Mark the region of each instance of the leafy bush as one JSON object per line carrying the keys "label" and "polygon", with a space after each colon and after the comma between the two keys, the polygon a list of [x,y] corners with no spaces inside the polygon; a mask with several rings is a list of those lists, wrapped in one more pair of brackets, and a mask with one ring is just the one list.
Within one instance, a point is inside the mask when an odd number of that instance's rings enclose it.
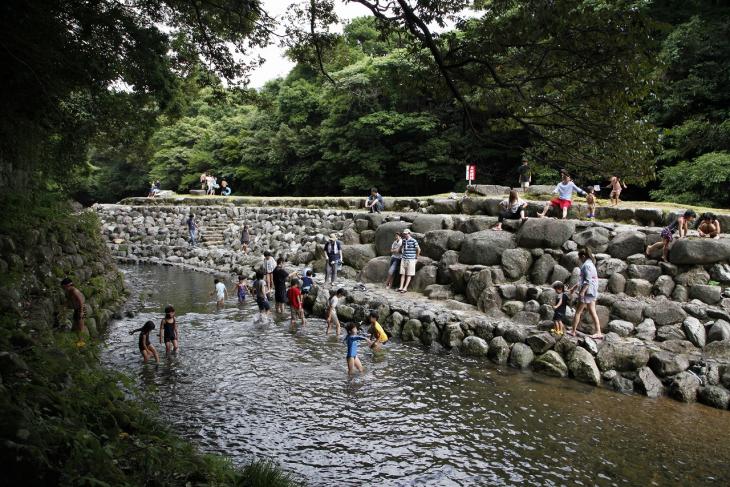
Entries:
{"label": "leafy bush", "polygon": [[706,153],[692,160],[683,160],[676,165],[662,169],[659,174],[662,185],[661,189],[652,192],[652,198],[684,204],[730,208],[730,158],[730,153],[724,151]]}

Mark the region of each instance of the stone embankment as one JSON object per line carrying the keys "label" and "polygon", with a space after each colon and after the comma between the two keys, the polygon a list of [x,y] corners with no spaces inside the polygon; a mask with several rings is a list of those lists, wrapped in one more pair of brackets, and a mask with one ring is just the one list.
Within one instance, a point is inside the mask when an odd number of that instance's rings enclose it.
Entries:
{"label": "stone embankment", "polygon": [[[369,309],[379,309],[382,323],[392,336],[434,347],[450,349],[550,375],[573,378],[594,385],[605,385],[624,392],[633,391],[653,397],[665,394],[683,401],[698,401],[727,410],[730,395],[730,240],[682,239],[673,243],[668,264],[644,255],[646,245],[658,241],[661,228],[593,222],[531,219],[524,223],[507,221],[502,232],[490,230],[497,218],[485,215],[437,214],[414,211],[376,215],[354,211],[263,207],[161,205],[158,200],[153,206],[97,205],[104,235],[113,254],[127,260],[188,266],[199,270],[249,274],[260,262],[263,249],[286,257],[292,265],[306,265],[320,271],[324,266],[322,247],[328,233],[337,232],[344,244],[345,278],[376,284],[385,281],[393,232],[409,228],[423,248],[411,294],[404,296],[370,286],[367,292],[352,292],[339,311],[344,319],[362,319]],[[590,247],[596,255],[600,293],[597,310],[606,339],[598,343],[585,336],[578,340],[550,335],[555,294],[549,284],[556,279],[573,285],[578,276],[577,248]],[[207,228],[223,229],[214,247],[189,248],[186,238],[185,218],[191,210],[197,215],[204,237]],[[239,232],[245,222],[256,236],[250,256],[240,253]],[[328,294],[319,291],[309,299],[313,312],[322,315]],[[586,315],[579,329],[590,331]]]}

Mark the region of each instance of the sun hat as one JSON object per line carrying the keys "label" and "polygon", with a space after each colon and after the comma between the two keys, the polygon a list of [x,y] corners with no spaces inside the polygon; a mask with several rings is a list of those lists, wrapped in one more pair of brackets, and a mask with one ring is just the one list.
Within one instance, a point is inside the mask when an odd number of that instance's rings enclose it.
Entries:
{"label": "sun hat", "polygon": [[406,228],[407,229],[405,229],[400,233],[405,234],[410,234],[411,232],[410,230]]}

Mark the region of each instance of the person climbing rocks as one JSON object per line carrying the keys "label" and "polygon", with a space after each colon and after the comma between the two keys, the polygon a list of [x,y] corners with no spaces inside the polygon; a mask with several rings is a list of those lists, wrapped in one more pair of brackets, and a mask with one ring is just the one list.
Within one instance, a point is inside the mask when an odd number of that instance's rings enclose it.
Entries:
{"label": "person climbing rocks", "polygon": [[697,228],[699,237],[705,238],[720,239],[721,228],[720,223],[715,214],[710,212],[705,212],[699,218]]}
{"label": "person climbing rocks", "polygon": [[85,296],[74,284],[70,278],[66,277],[60,283],[66,294],[67,300],[73,309],[72,330],[78,335],[78,346],[83,346],[84,344],[82,337],[84,335],[89,335],[85,325]]}
{"label": "person climbing rocks", "polygon": [[196,242],[197,224],[195,220],[195,215],[192,213],[190,213],[188,218],[187,223],[190,239],[190,244],[192,247],[196,247]]}
{"label": "person climbing rocks", "polygon": [[540,218],[544,218],[551,207],[557,206],[562,210],[562,220],[567,218],[568,209],[572,206],[572,195],[575,192],[582,196],[586,194],[581,188],[577,187],[571,179],[568,173],[563,171],[561,174],[561,181],[552,192],[559,196],[547,202],[542,212],[538,215]]}
{"label": "person climbing rocks", "polygon": [[661,231],[661,240],[647,247],[645,254],[649,258],[653,252],[662,246],[662,261],[668,262],[669,247],[674,238],[674,234],[678,232],[678,238],[686,237],[688,234],[689,224],[696,219],[697,215],[693,210],[686,210],[684,213],[667,226]]}

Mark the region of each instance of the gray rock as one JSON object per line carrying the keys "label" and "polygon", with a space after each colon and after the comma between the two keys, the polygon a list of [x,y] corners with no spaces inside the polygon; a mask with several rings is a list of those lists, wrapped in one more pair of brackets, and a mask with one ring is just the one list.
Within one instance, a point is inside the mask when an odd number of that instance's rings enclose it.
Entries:
{"label": "gray rock", "polygon": [[450,286],[438,284],[433,284],[428,286],[424,289],[423,294],[430,299],[435,300],[446,300],[453,299],[453,293],[451,290]]}
{"label": "gray rock", "polygon": [[706,332],[705,328],[697,318],[692,317],[688,317],[683,321],[682,328],[688,340],[696,346],[701,348],[705,346],[706,342]]}
{"label": "gray rock", "polygon": [[681,304],[671,301],[662,299],[658,299],[653,302],[648,304],[644,310],[644,317],[652,319],[658,327],[682,322],[687,316],[686,312],[682,308]]}
{"label": "gray rock", "polygon": [[534,219],[529,219],[523,223],[517,235],[518,246],[526,248],[551,248],[558,249],[575,233],[575,222],[567,220]]}
{"label": "gray rock", "polygon": [[573,351],[576,347],[576,343],[566,336],[562,336],[555,344],[554,349],[556,351],[566,360],[571,355]]}
{"label": "gray rock", "polygon": [[676,283],[686,287],[708,284],[710,278],[709,273],[701,266],[695,266],[678,275],[675,278]]}
{"label": "gray rock", "polygon": [[656,336],[656,327],[652,319],[645,319],[635,327],[636,337],[645,341],[653,341]]}
{"label": "gray rock", "polygon": [[707,285],[694,285],[689,288],[689,297],[692,299],[698,299],[705,303],[713,305],[718,303],[722,300],[721,289],[719,286]]}
{"label": "gray rock", "polygon": [[[573,269],[580,266],[580,262],[578,256],[578,251],[573,251],[575,252],[570,252],[562,255],[560,259],[560,263],[564,268],[569,269]],[[540,250],[538,249],[532,249],[535,250]]]}
{"label": "gray rock", "polygon": [[450,235],[454,232],[450,230],[436,230],[426,232],[420,244],[422,255],[439,261],[448,249],[448,243]]}
{"label": "gray rock", "polygon": [[519,325],[506,322],[508,323],[500,323],[497,328],[498,332],[507,342],[512,343],[524,342],[527,336],[527,332],[524,326]]}
{"label": "gray rock", "polygon": [[629,379],[617,374],[610,380],[609,384],[612,389],[617,392],[624,394],[631,394],[633,391],[633,382]]}
{"label": "gray rock", "polygon": [[467,302],[474,304],[476,304],[480,296],[486,288],[492,286],[492,275],[490,269],[484,269],[476,273],[472,274],[466,286],[466,294]]}
{"label": "gray rock", "polygon": [[617,299],[612,306],[612,314],[621,319],[634,323],[639,323],[642,319],[644,311],[645,303],[641,301],[633,299]]}
{"label": "gray rock", "polygon": [[372,283],[379,282],[383,282],[386,280],[391,257],[384,256],[372,259],[368,262],[359,275],[359,280]]}
{"label": "gray rock", "polygon": [[509,316],[513,316],[524,309],[525,303],[518,301],[513,300],[505,302],[502,306],[502,311]]}
{"label": "gray rock", "polygon": [[509,364],[517,368],[523,369],[528,368],[534,359],[534,354],[531,348],[527,345],[523,343],[515,343],[512,347],[509,357]]}
{"label": "gray rock", "polygon": [[462,354],[470,356],[487,356],[489,348],[487,342],[483,339],[479,337],[475,336],[467,336],[463,341],[460,348]]}
{"label": "gray rock", "polygon": [[669,259],[671,263],[679,265],[695,265],[693,264],[705,265],[730,260],[730,242],[723,240],[701,239],[678,239],[673,244],[670,250]]}
{"label": "gray rock", "polygon": [[375,249],[373,245],[369,244],[359,244],[355,245],[343,245],[342,248],[343,260],[344,264],[359,270],[364,268],[370,260],[376,257]]}
{"label": "gray rock", "polygon": [[487,313],[492,313],[500,308],[501,304],[501,299],[495,287],[487,287],[480,295],[476,305],[478,310]]}
{"label": "gray rock", "polygon": [[562,265],[556,264],[553,268],[550,280],[554,282],[555,281],[560,281],[564,283],[568,281],[572,273],[566,269]]}
{"label": "gray rock", "polygon": [[545,254],[540,257],[537,260],[533,265],[530,275],[531,281],[536,284],[541,284],[548,283],[551,274],[556,263],[553,257],[548,254]]}
{"label": "gray rock", "polygon": [[642,367],[637,371],[637,375],[634,381],[634,387],[636,391],[647,396],[647,397],[654,398],[660,397],[663,393],[664,388],[661,382],[649,367]]}
{"label": "gray rock", "polygon": [[658,351],[651,354],[648,363],[648,367],[660,377],[665,377],[677,374],[686,370],[689,368],[689,362],[687,356],[683,354],[678,354],[666,351]]}
{"label": "gray rock", "polygon": [[617,273],[622,273],[627,270],[628,266],[623,260],[612,258],[608,258],[598,262],[597,269],[598,276],[601,278],[608,278]]}
{"label": "gray rock", "polygon": [[622,337],[626,337],[631,335],[634,331],[634,327],[633,323],[627,321],[621,320],[613,320],[608,323],[607,329],[609,332],[613,332]]}
{"label": "gray rock", "polygon": [[413,278],[409,289],[413,291],[421,291],[425,289],[429,286],[436,283],[438,268],[434,265],[425,265],[418,270]]}
{"label": "gray rock", "polygon": [[685,402],[692,402],[696,401],[700,384],[698,378],[692,373],[686,371],[678,374],[672,377],[669,383],[669,395],[678,400]]}
{"label": "gray rock", "polygon": [[445,326],[443,330],[441,342],[445,347],[450,348],[457,348],[461,346],[464,339],[465,335],[459,323],[450,323]]}
{"label": "gray rock", "polygon": [[582,348],[576,348],[573,352],[568,362],[568,368],[575,379],[587,383],[594,385],[599,385],[601,379],[599,371],[594,358],[589,352]]}
{"label": "gray rock", "polygon": [[404,323],[402,330],[402,340],[406,342],[419,340],[422,330],[422,325],[420,321],[416,319],[409,319]]}
{"label": "gray rock", "polygon": [[730,392],[721,387],[714,385],[700,388],[698,396],[699,402],[712,407],[720,409],[728,409],[730,402]]}
{"label": "gray rock", "polygon": [[460,250],[462,244],[465,237],[464,233],[460,231],[455,231],[449,234],[448,245],[448,249],[456,251]]}
{"label": "gray rock", "polygon": [[660,267],[651,265],[637,265],[633,264],[628,266],[628,273],[631,278],[643,279],[652,283],[654,283],[662,274]]}
{"label": "gray rock", "polygon": [[682,328],[682,324],[675,324],[671,325],[668,325],[658,328],[656,338],[658,341],[673,340],[686,340],[686,336]]}
{"label": "gray rock", "polygon": [[662,275],[657,278],[652,290],[653,294],[659,296],[671,297],[675,287],[675,284],[671,276],[666,275]]}
{"label": "gray rock", "polygon": [[411,230],[416,233],[420,233],[424,234],[431,231],[452,228],[453,226],[453,221],[451,217],[447,215],[439,215],[419,214],[414,219]]}
{"label": "gray rock", "polygon": [[585,349],[594,356],[598,354],[598,346],[595,340],[589,336],[585,336],[580,339],[578,343],[578,346]]}
{"label": "gray rock", "polygon": [[604,343],[598,352],[597,357],[597,364],[601,370],[634,371],[646,365],[649,359],[649,352],[644,345],[630,342],[616,342],[614,343]]}
{"label": "gray rock", "polygon": [[467,264],[495,265],[501,263],[501,255],[505,250],[515,248],[515,241],[513,235],[505,231],[500,232],[490,230],[486,230],[466,235],[461,247],[460,256],[460,263]]}
{"label": "gray rock", "polygon": [[592,227],[576,234],[571,238],[580,246],[590,248],[594,253],[605,252],[608,245],[610,233],[608,229],[600,227]]}
{"label": "gray rock", "polygon": [[618,273],[614,273],[609,277],[608,286],[609,291],[614,294],[619,294],[625,292],[626,283],[626,279],[623,275]]}
{"label": "gray rock", "polygon": [[607,250],[608,254],[615,258],[624,260],[631,255],[644,252],[646,237],[642,232],[627,231],[629,232],[621,232],[609,242]]}
{"label": "gray rock", "polygon": [[726,340],[730,340],[730,325],[727,321],[721,320],[717,320],[710,328],[706,341],[711,342]]}
{"label": "gray rock", "polygon": [[512,279],[518,279],[526,274],[532,263],[532,258],[530,252],[524,249],[517,248],[515,249],[508,249],[503,252],[501,256],[501,264],[507,276]]}
{"label": "gray rock", "polygon": [[643,279],[628,279],[625,291],[627,295],[634,297],[647,297],[651,295],[652,288],[652,284],[650,282]]}
{"label": "gray rock", "polygon": [[711,358],[726,361],[730,361],[730,340],[724,340],[720,341],[714,341],[706,345],[704,349],[704,353],[707,358]]}
{"label": "gray rock", "polygon": [[547,375],[557,377],[566,377],[568,372],[568,368],[560,355],[555,350],[551,350],[539,356],[533,363],[533,369],[537,372]]}
{"label": "gray rock", "polygon": [[678,270],[677,266],[668,262],[660,262],[659,264],[663,274],[668,275],[673,277],[677,275],[678,271]]}
{"label": "gray rock", "polygon": [[719,263],[714,265],[713,265],[710,271],[711,278],[716,281],[723,283],[730,283],[730,264],[723,264]]}
{"label": "gray rock", "polygon": [[539,355],[544,353],[549,350],[554,346],[556,342],[556,338],[552,334],[548,332],[543,332],[527,337],[525,340],[526,344],[530,347],[535,354]]}
{"label": "gray rock", "polygon": [[394,236],[395,232],[402,232],[405,228],[410,228],[411,224],[404,221],[392,221],[381,224],[377,228],[375,234],[375,239],[374,239],[377,255],[382,256],[391,256],[391,245],[394,240]]}
{"label": "gray rock", "polygon": [[660,349],[668,351],[677,354],[690,354],[698,350],[690,341],[677,339],[672,339],[658,343]]}
{"label": "gray rock", "polygon": [[682,285],[676,285],[672,293],[672,299],[675,301],[684,302],[688,301],[689,297],[688,291],[686,287]]}
{"label": "gray rock", "polygon": [[497,364],[502,365],[506,364],[510,354],[510,346],[503,337],[497,336],[492,339],[489,344],[488,356],[491,360]]}

